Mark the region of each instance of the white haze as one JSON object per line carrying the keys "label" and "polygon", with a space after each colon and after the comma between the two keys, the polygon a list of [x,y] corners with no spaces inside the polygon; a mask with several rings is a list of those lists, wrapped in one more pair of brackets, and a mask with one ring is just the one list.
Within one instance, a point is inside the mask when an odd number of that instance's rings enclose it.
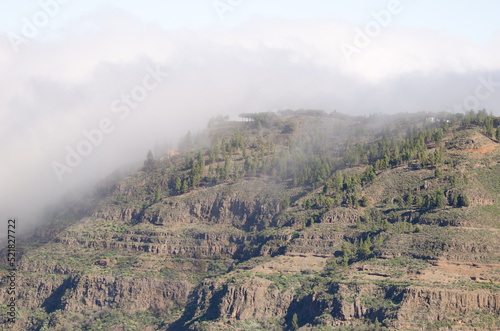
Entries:
{"label": "white haze", "polygon": [[[360,54],[354,54],[352,64],[346,61],[339,47],[340,42],[352,42],[355,25],[339,20],[255,20],[233,29],[209,29],[194,32],[186,29],[166,31],[155,25],[143,23],[132,15],[121,11],[102,11],[88,14],[62,28],[43,40],[32,40],[16,54],[6,38],[0,38],[0,148],[2,159],[0,166],[0,217],[17,217],[25,228],[40,221],[40,208],[77,188],[89,187],[124,164],[141,161],[156,142],[177,142],[188,130],[199,131],[204,128],[208,119],[216,114],[229,115],[236,120],[238,113],[274,110],[307,108],[358,114],[453,110],[453,105],[474,94],[480,76],[500,83],[500,35],[486,45],[424,30],[395,30],[387,28]],[[116,129],[71,173],[64,175],[62,184],[52,169],[52,162],[64,163],[67,145],[73,148],[84,138],[82,131],[97,128],[102,118],[111,118]],[[170,75],[124,121],[111,111],[112,102],[142,82],[148,67],[154,68],[158,65]],[[478,105],[498,115],[499,91]]]}

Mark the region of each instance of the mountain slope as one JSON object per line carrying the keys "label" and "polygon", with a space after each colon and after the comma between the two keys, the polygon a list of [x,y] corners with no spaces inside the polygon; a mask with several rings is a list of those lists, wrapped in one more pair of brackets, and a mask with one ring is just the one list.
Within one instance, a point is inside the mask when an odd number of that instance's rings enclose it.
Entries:
{"label": "mountain slope", "polygon": [[[198,137],[187,136],[180,155],[155,159],[149,156],[143,169],[102,183],[95,192],[57,215],[53,221],[41,227],[35,236],[22,245],[22,258],[19,266],[18,329],[91,330],[143,330],[296,329],[330,329],[342,326],[360,329],[372,327],[413,329],[446,327],[487,329],[500,326],[500,149],[490,130],[499,121],[483,112],[462,115],[441,114],[431,121],[426,114],[356,117],[318,111],[291,111],[281,113],[241,114],[251,122],[225,122],[214,125]],[[3,268],[2,287],[7,286],[6,272]],[[3,303],[9,300],[3,290]]]}

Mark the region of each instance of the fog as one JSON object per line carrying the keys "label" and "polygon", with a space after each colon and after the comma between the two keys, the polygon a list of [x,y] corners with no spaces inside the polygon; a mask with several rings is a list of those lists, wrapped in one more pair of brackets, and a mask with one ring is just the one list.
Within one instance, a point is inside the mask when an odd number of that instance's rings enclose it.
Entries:
{"label": "fog", "polygon": [[[159,25],[143,21],[131,12],[95,9],[70,20],[40,37],[23,44],[15,51],[6,31],[0,39],[0,148],[2,159],[0,166],[0,218],[16,217],[22,230],[41,221],[41,208],[78,189],[87,189],[123,165],[141,162],[156,143],[170,142],[175,145],[188,130],[195,132],[203,130],[209,118],[219,114],[238,120],[238,113],[293,109],[320,109],[358,115],[362,114],[428,111],[461,111],[485,108],[499,116],[500,86],[500,38],[498,31],[492,40],[481,43],[425,29],[386,28],[365,47],[347,59],[339,44],[353,42],[357,25],[339,18],[323,19],[272,19],[254,18],[231,27],[218,25],[200,29],[181,28],[168,30]],[[86,155],[74,156],[79,147]]]}

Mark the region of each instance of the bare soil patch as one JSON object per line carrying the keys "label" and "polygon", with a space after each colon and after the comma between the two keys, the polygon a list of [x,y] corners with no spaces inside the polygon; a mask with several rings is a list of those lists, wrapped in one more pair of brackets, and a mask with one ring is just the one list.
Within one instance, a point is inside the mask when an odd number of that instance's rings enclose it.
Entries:
{"label": "bare soil patch", "polygon": [[300,272],[306,270],[316,271],[320,271],[324,269],[326,264],[327,258],[315,255],[307,254],[302,254],[298,255],[289,255],[279,256],[252,269],[253,272],[259,272],[263,274],[269,274],[277,272]]}
{"label": "bare soil patch", "polygon": [[469,149],[465,151],[468,152],[475,154],[485,154],[493,152],[498,146],[498,144],[494,143],[496,144],[493,144],[481,147]]}
{"label": "bare soil patch", "polygon": [[500,271],[500,265],[496,264],[484,264],[469,262],[459,262],[444,260],[436,260],[431,262],[433,266],[425,270],[419,271],[414,275],[412,275],[412,279],[441,283],[448,283],[457,281],[472,280],[478,282],[490,282],[496,284],[500,283],[491,271]]}

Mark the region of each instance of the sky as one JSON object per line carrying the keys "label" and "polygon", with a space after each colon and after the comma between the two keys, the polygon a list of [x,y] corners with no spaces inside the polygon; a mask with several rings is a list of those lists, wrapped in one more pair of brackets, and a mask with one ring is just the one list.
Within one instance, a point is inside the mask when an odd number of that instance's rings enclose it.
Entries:
{"label": "sky", "polygon": [[168,142],[174,145],[189,130],[200,132],[210,117],[220,114],[236,119],[239,113],[304,108],[334,110],[350,114],[394,113],[407,111],[458,112],[484,108],[500,116],[500,21],[496,17],[500,10],[500,3],[495,1],[362,0],[349,2],[318,0],[195,0],[183,1],[153,0],[133,1],[21,0],[16,2],[0,1],[0,152],[3,157],[0,166],[0,218],[17,217],[25,228],[40,222],[41,209],[76,190],[90,187],[124,165],[142,161],[150,148]]}
{"label": "sky", "polygon": [[[370,19],[370,12],[387,6],[388,1],[372,0],[356,0],[348,2],[320,0],[242,0],[220,1],[227,4],[236,4],[231,15],[226,17],[222,24],[211,0],[192,0],[186,1],[162,0],[149,0],[141,1],[127,0],[115,1],[89,0],[85,1],[69,0],[64,7],[64,16],[55,19],[50,25],[63,26],[82,15],[106,8],[118,8],[131,13],[144,22],[160,25],[163,29],[174,30],[183,28],[200,30],[214,27],[231,28],[257,17],[276,19],[342,19],[353,23],[362,24]],[[441,1],[419,0],[400,0],[410,9],[392,25],[396,28],[404,27],[429,29],[455,35],[479,42],[487,42],[491,40],[500,27],[497,15],[500,5],[497,1],[487,0],[474,1],[460,0],[456,1],[446,0]],[[0,15],[0,28],[4,31],[12,31],[20,28],[20,17],[30,17],[40,6],[38,1],[23,0],[14,3],[2,4],[3,9]]]}

